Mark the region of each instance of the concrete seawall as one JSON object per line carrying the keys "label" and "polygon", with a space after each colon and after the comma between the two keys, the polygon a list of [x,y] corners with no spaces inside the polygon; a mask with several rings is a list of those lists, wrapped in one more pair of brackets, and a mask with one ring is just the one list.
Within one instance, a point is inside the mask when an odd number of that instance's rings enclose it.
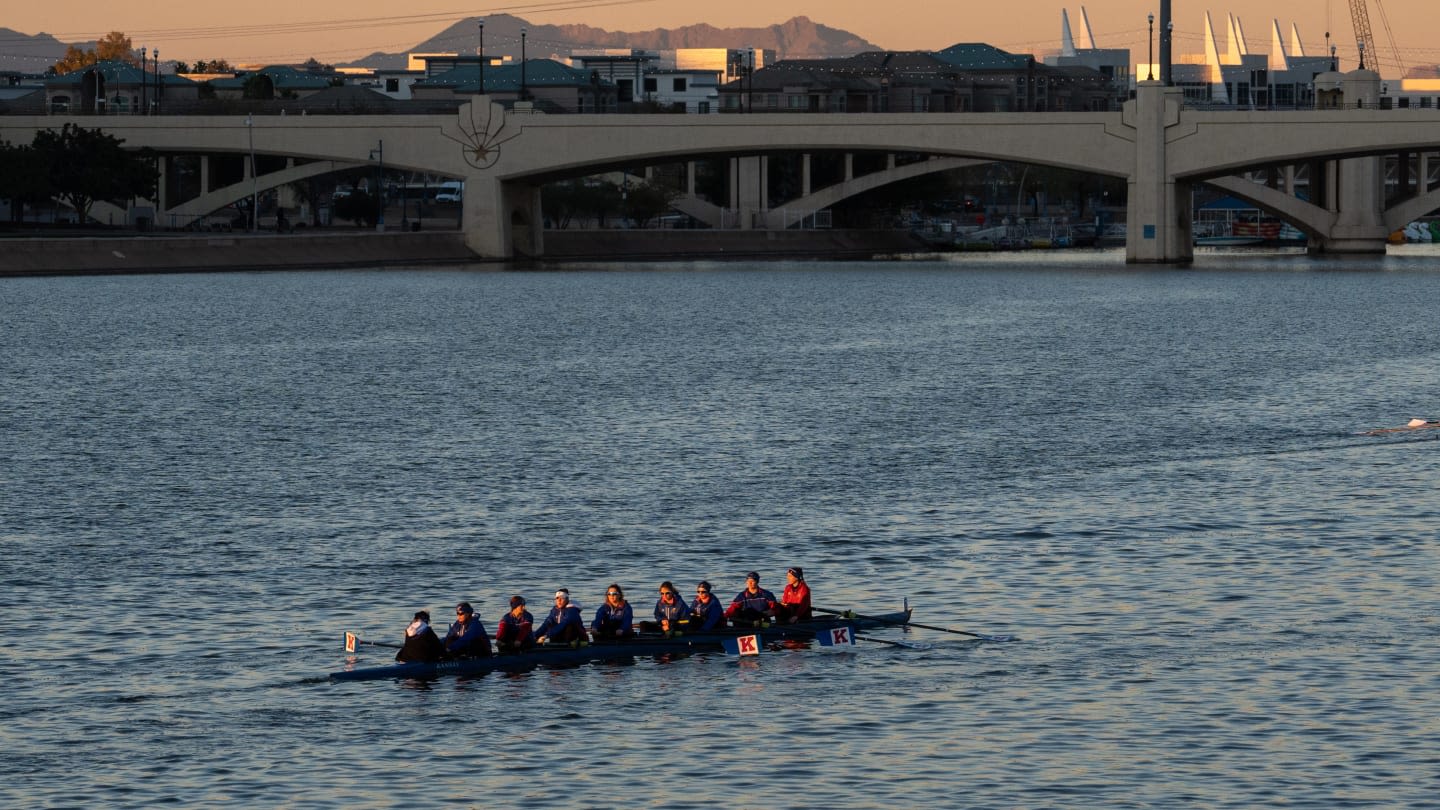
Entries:
{"label": "concrete seawall", "polygon": [[609,230],[601,231],[546,231],[546,257],[536,263],[521,257],[506,263],[479,260],[465,245],[462,234],[456,231],[382,234],[356,231],[279,235],[141,236],[45,238],[14,237],[0,239],[0,276],[87,275],[142,273],[238,271],[485,264],[496,268],[543,267],[548,263],[574,261],[738,260],[752,258],[805,258],[854,259],[931,250],[908,233],[895,231],[807,231],[783,232],[682,230]]}
{"label": "concrete seawall", "polygon": [[317,234],[99,237],[81,238],[0,238],[0,275],[67,275],[326,268],[476,262],[458,231],[382,234],[351,231]]}

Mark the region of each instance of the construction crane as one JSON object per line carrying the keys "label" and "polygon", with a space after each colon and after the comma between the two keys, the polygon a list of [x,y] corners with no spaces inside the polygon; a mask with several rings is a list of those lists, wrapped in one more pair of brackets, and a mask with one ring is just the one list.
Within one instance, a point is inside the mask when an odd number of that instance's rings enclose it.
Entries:
{"label": "construction crane", "polygon": [[1359,69],[1365,69],[1365,57],[1367,52],[1371,54],[1372,63],[1376,60],[1375,42],[1372,31],[1368,10],[1367,0],[1350,0],[1350,10],[1359,56]]}
{"label": "construction crane", "polygon": [[[1363,70],[1366,66],[1366,57],[1368,53],[1374,70],[1378,73],[1379,57],[1370,21],[1367,0],[1349,0],[1350,11],[1359,53],[1359,67]],[[1396,69],[1403,75],[1405,69],[1395,42],[1394,36],[1380,0],[1374,0],[1392,49]]]}

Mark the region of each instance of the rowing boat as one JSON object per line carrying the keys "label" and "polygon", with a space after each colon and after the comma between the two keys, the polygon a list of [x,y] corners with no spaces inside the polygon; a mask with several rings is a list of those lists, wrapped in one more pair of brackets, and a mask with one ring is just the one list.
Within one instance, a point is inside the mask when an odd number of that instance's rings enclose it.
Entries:
{"label": "rowing boat", "polygon": [[564,666],[592,662],[723,651],[726,641],[734,642],[737,638],[756,636],[761,645],[784,641],[808,641],[836,629],[848,627],[861,629],[903,625],[910,619],[912,611],[907,605],[905,610],[858,618],[818,617],[809,621],[758,628],[728,628],[686,635],[640,634],[630,639],[594,643],[573,647],[566,645],[547,645],[520,652],[434,662],[407,662],[375,667],[353,668],[330,673],[331,681],[351,681],[397,679],[431,679],[447,675],[476,675],[496,671],[523,671],[542,666]]}
{"label": "rowing boat", "polygon": [[1440,420],[1428,420],[1417,418],[1413,418],[1406,425],[1398,427],[1375,429],[1366,431],[1361,435],[1371,436],[1382,435],[1401,432],[1440,428]]}

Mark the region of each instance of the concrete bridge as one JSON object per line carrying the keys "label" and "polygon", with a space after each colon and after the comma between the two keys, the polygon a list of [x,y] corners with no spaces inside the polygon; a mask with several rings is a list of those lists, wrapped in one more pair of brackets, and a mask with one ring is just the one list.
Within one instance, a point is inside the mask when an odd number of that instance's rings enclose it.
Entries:
{"label": "concrete bridge", "polygon": [[[0,117],[0,139],[28,143],[37,129],[58,127],[66,121],[103,128],[134,147],[149,147],[163,153],[225,153],[279,155],[336,166],[367,164],[382,140],[385,167],[459,177],[466,181],[463,227],[468,245],[481,257],[545,254],[540,186],[558,179],[711,156],[734,158],[743,166],[732,193],[744,215],[763,214],[761,170],[764,155],[800,152],[914,152],[940,157],[931,170],[972,161],[1005,161],[1062,167],[1128,180],[1127,260],[1133,262],[1186,262],[1192,257],[1190,190],[1195,182],[1210,182],[1292,221],[1308,233],[1314,250],[1380,252],[1393,223],[1440,207],[1440,192],[1422,180],[1407,199],[1385,209],[1380,156],[1388,154],[1417,155],[1423,179],[1426,154],[1440,151],[1440,110],[1348,108],[1306,111],[1200,111],[1183,107],[1179,90],[1146,81],[1119,113],[789,114],[705,116],[543,115],[509,111],[478,96],[452,116],[324,116],[240,117]],[[1242,170],[1307,165],[1324,196],[1308,203],[1277,189],[1235,178]],[[319,170],[303,163],[264,179],[270,187]],[[1379,98],[1378,76],[1357,75],[1352,99],[1363,104],[1374,76],[1373,98]],[[203,208],[226,196],[214,194],[190,205]],[[246,181],[226,193],[243,197]]]}

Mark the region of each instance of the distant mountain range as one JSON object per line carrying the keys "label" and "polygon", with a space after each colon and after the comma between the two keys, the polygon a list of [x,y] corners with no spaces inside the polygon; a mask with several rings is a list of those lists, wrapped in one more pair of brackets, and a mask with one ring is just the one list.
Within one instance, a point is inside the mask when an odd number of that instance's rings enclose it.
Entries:
{"label": "distant mountain range", "polygon": [[[520,28],[527,29],[526,54],[528,58],[565,57],[576,49],[621,48],[664,50],[683,48],[750,48],[773,51],[780,58],[813,58],[850,55],[881,48],[854,34],[822,25],[802,16],[772,26],[749,28],[718,28],[704,24],[639,32],[610,31],[585,25],[538,25],[511,15],[502,14],[485,17],[486,52],[519,56]],[[478,18],[470,17],[458,21],[442,31],[402,53],[376,52],[341,66],[397,69],[406,67],[409,53],[475,53],[479,43]],[[0,70],[40,73],[60,59],[70,43],[63,43],[46,33],[28,35],[0,27]],[[210,58],[229,58],[220,47]],[[94,47],[94,42],[76,44],[86,48]]]}
{"label": "distant mountain range", "polygon": [[[625,48],[664,50],[683,48],[754,48],[774,51],[778,58],[812,58],[851,55],[880,48],[855,34],[816,23],[806,17],[795,17],[783,23],[759,28],[718,28],[705,24],[637,32],[610,31],[585,25],[537,25],[515,16],[500,14],[485,18],[484,34],[487,52],[519,56],[520,28],[527,28],[526,52],[527,58],[566,57],[576,49]],[[475,53],[479,44],[478,17],[470,17],[456,22],[443,31],[411,48],[407,53]],[[407,55],[377,52],[345,65],[381,68],[404,68]]]}
{"label": "distant mountain range", "polygon": [[13,71],[27,73],[40,73],[61,59],[69,47],[45,32],[31,36],[6,28],[0,28],[0,71]]}

